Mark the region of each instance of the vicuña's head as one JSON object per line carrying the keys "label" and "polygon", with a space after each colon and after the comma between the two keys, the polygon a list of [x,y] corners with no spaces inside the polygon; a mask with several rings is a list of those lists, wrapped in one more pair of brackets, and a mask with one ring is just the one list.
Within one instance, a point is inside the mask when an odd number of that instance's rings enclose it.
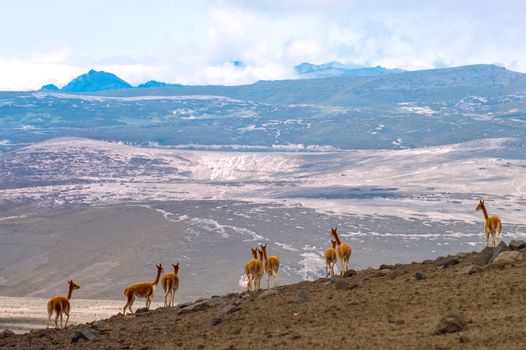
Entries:
{"label": "vicu\u00f1a's head", "polygon": [[254,259],[258,259],[257,252],[257,248],[255,249],[251,248],[251,252]]}
{"label": "vicu\u00f1a's head", "polygon": [[68,282],[68,283],[70,287],[72,290],[79,289],[80,289],[80,286],[75,283],[71,280],[69,281]]}
{"label": "vicu\u00f1a's head", "polygon": [[156,266],[159,274],[160,273],[164,272],[164,269],[161,264],[157,265]]}
{"label": "vicu\u00f1a's head", "polygon": [[476,208],[477,211],[483,209],[484,207],[484,200],[480,200]]}
{"label": "vicu\u00f1a's head", "polygon": [[172,265],[174,269],[174,274],[177,274],[179,270],[179,262],[176,262],[178,263],[174,265],[173,263]]}
{"label": "vicu\u00f1a's head", "polygon": [[331,228],[331,234],[335,234],[336,236],[337,232],[337,227],[335,228]]}
{"label": "vicu\u00f1a's head", "polygon": [[261,244],[262,251],[265,253],[266,253],[266,249],[267,245],[265,244],[266,245]]}
{"label": "vicu\u00f1a's head", "polygon": [[336,248],[337,242],[335,240],[331,240],[332,246],[334,248]]}

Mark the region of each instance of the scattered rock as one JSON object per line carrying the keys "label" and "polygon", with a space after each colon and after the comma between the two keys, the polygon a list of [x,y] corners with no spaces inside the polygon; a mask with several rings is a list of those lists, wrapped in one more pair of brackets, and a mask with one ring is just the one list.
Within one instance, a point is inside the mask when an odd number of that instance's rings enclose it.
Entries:
{"label": "scattered rock", "polygon": [[390,274],[390,278],[394,279],[395,278],[404,274],[409,273],[409,271],[404,265],[398,264],[394,266],[393,272],[394,273]]}
{"label": "scattered rock", "polygon": [[471,254],[467,253],[460,253],[456,254],[456,257],[459,259],[464,259],[466,258]]}
{"label": "scattered rock", "polygon": [[270,289],[266,290],[260,294],[259,294],[258,298],[263,299],[264,299],[268,297],[273,296],[278,294],[278,290],[274,289]]}
{"label": "scattered rock", "polygon": [[306,289],[302,288],[297,292],[296,296],[291,299],[291,302],[296,303],[301,303],[308,302],[312,301],[313,298],[310,292]]}
{"label": "scattered rock", "polygon": [[214,316],[205,323],[210,326],[214,326],[224,321],[225,320],[221,317],[216,317]]}
{"label": "scattered rock", "polygon": [[470,338],[464,335],[459,337],[459,342],[461,343],[465,343],[469,342]]}
{"label": "scattered rock", "polygon": [[448,268],[452,266],[456,265],[460,263],[460,260],[455,257],[449,256],[445,258],[443,258],[439,263],[438,261],[438,265],[443,267],[444,268]]}
{"label": "scattered rock", "polygon": [[225,306],[220,310],[209,320],[206,323],[211,326],[214,326],[228,319],[229,315],[232,313],[240,310],[239,303],[232,303]]}
{"label": "scattered rock", "polygon": [[182,309],[191,305],[195,303],[193,302],[186,302],[184,303],[178,304],[177,303],[176,308],[181,309]]}
{"label": "scattered rock", "polygon": [[478,266],[482,266],[487,265],[490,263],[491,258],[495,251],[495,247],[486,247],[479,253],[478,253],[474,260],[474,264]]}
{"label": "scattered rock", "polygon": [[119,312],[118,314],[114,315],[109,318],[111,320],[122,319],[124,317],[123,313]]}
{"label": "scattered rock", "polygon": [[394,266],[393,265],[383,264],[381,266],[380,264],[379,270],[383,270],[387,269],[392,270],[394,269]]}
{"label": "scattered rock", "polygon": [[470,265],[460,269],[455,273],[458,275],[470,274],[469,275],[476,273],[480,268],[481,267],[475,267],[474,265]]}
{"label": "scattered rock", "polygon": [[448,333],[454,333],[462,330],[466,328],[466,320],[465,322],[463,311],[455,309],[456,310],[451,310],[445,313],[440,320],[438,325],[434,333],[436,335],[440,335]]}
{"label": "scattered rock", "polygon": [[101,335],[97,331],[88,329],[89,330],[84,330],[76,331],[72,337],[71,339],[71,343],[76,343],[80,340],[90,341],[95,339],[96,338]]}
{"label": "scattered rock", "polygon": [[106,320],[97,320],[93,322],[92,321],[92,325],[95,327],[98,327],[103,326],[106,322]]}
{"label": "scattered rock", "polygon": [[335,289],[340,290],[351,290],[357,287],[357,284],[355,283],[350,283],[344,280],[340,280],[335,283]]}
{"label": "scattered rock", "polygon": [[390,323],[398,325],[402,325],[405,324],[405,320],[401,319],[397,319],[399,320],[389,320],[389,324]]}
{"label": "scattered rock", "polygon": [[517,250],[521,249],[526,248],[526,242],[523,240],[511,240],[509,244],[509,248],[512,250]]}
{"label": "scattered rock", "polygon": [[208,301],[204,300],[206,301],[197,302],[192,304],[192,305],[182,308],[176,312],[179,314],[183,314],[203,310],[209,307],[209,305]]}
{"label": "scattered rock", "polygon": [[150,311],[149,308],[145,307],[144,308],[140,308],[135,311],[134,314],[136,314],[136,315],[148,313]]}
{"label": "scattered rock", "polygon": [[225,305],[221,310],[217,311],[219,312],[215,315],[217,316],[220,316],[227,315],[240,310],[239,304],[237,303],[233,303]]}
{"label": "scattered rock", "polygon": [[512,250],[506,245],[507,244],[503,241],[501,241],[497,246],[495,249],[493,254],[490,260],[490,264],[491,263],[503,252]]}
{"label": "scattered rock", "polygon": [[391,274],[392,272],[392,270],[390,269],[383,269],[378,271],[377,270],[376,276],[379,277],[384,277]]}
{"label": "scattered rock", "polygon": [[345,278],[347,278],[355,276],[358,273],[355,270],[351,269],[350,269],[344,273],[343,276]]}
{"label": "scattered rock", "polygon": [[8,330],[5,330],[1,332],[0,333],[0,339],[11,337],[15,335],[16,334],[12,331],[7,329]]}
{"label": "scattered rock", "polygon": [[520,261],[523,259],[523,255],[521,252],[517,251],[503,251],[494,259],[493,260],[491,264],[495,265],[504,266],[512,264]]}
{"label": "scattered rock", "polygon": [[420,272],[416,272],[415,276],[416,280],[422,280],[427,279],[427,276]]}

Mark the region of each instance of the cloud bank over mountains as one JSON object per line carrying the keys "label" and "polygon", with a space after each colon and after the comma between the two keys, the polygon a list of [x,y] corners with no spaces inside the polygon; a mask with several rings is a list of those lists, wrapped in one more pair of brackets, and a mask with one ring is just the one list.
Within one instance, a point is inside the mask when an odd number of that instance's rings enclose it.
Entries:
{"label": "cloud bank over mountains", "polygon": [[520,1],[442,1],[438,3],[429,1],[303,1],[291,0],[258,2],[246,1],[196,1],[191,3],[175,1],[113,1],[99,0],[74,4],[64,0],[48,3],[29,1],[5,4],[0,19],[0,39],[3,44],[0,50],[0,90],[23,90],[34,89],[51,82],[60,87],[90,68],[112,72],[134,85],[151,79],[184,84],[214,84],[233,85],[265,80],[296,78],[294,66],[306,62],[318,64],[335,61],[358,67],[378,66],[411,70],[481,63],[499,64],[509,69],[526,72],[526,62],[520,60],[526,53],[526,43],[521,36],[526,30],[526,14]]}

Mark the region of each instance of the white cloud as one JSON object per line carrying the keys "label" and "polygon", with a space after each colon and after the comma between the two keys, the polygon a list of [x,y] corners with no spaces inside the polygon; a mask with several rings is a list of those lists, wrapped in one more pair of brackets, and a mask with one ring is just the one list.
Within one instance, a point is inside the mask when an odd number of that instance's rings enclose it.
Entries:
{"label": "white cloud", "polygon": [[[245,84],[261,79],[282,79],[293,77],[293,66],[305,61],[320,63],[335,60],[362,66],[382,65],[391,68],[418,69],[480,63],[497,63],[512,69],[526,72],[526,42],[522,37],[526,30],[526,15],[521,1],[445,1],[435,2],[411,0],[404,1],[272,0],[261,2],[242,0],[197,0],[195,4],[183,10],[179,3],[157,1],[153,7],[141,1],[129,2],[126,11],[121,11],[119,6],[104,6],[105,0],[83,5],[86,18],[70,31],[49,30],[47,37],[40,34],[39,16],[32,15],[34,28],[12,33],[0,23],[0,39],[4,44],[0,51],[0,90],[35,89],[46,83],[65,84],[74,77],[92,68],[110,71],[134,85],[150,79],[187,84]],[[98,29],[85,24],[99,20],[105,23],[117,20],[115,29]],[[56,7],[58,3],[45,10],[64,17],[72,6]],[[238,68],[228,62],[239,59],[244,65]],[[41,42],[49,36],[49,42]]]}

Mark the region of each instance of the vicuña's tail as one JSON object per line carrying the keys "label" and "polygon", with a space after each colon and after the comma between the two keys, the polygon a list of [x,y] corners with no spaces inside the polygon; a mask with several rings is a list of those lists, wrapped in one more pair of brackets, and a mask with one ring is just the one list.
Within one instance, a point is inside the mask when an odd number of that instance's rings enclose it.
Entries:
{"label": "vicu\u00f1a's tail", "polygon": [[126,297],[128,293],[128,288],[125,288],[123,293]]}

